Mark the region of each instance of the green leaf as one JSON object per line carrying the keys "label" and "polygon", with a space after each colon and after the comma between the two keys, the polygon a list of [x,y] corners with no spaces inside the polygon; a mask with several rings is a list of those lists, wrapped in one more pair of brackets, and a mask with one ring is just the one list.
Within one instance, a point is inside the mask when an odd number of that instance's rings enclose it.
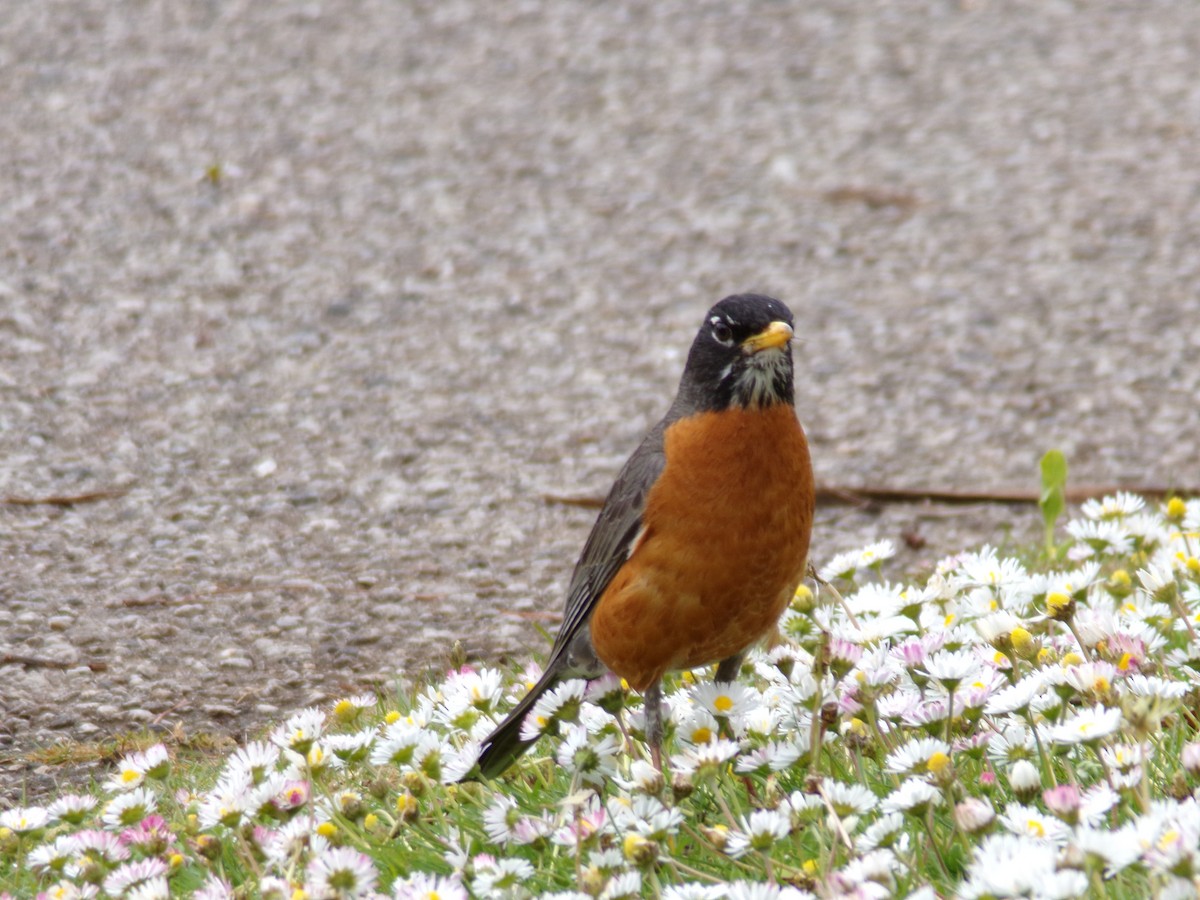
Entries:
{"label": "green leaf", "polygon": [[1039,502],[1045,529],[1045,548],[1051,558],[1057,557],[1057,549],[1054,542],[1054,527],[1065,508],[1065,489],[1068,473],[1068,467],[1065,455],[1059,450],[1050,450],[1044,454],[1040,462],[1041,480],[1041,493]]}

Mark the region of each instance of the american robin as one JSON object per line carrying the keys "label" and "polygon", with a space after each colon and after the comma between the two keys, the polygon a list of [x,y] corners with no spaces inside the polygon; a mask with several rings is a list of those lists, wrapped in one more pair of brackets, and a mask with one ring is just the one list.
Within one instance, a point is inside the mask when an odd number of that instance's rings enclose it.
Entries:
{"label": "american robin", "polygon": [[625,464],[609,494],[574,569],[566,598],[564,618],[542,678],[482,744],[478,772],[487,778],[498,776],[533,743],[520,737],[523,719],[540,696],[560,681],[574,677],[595,678],[610,670],[644,695],[647,743],[661,768],[661,679],[664,673],[718,663],[716,681],[732,682],[748,649],[771,632],[804,576],[814,510],[814,484],[807,441],[793,407],[792,313],[782,302],[765,296],[745,294],[726,297],[709,310],[692,345],[674,403]]}

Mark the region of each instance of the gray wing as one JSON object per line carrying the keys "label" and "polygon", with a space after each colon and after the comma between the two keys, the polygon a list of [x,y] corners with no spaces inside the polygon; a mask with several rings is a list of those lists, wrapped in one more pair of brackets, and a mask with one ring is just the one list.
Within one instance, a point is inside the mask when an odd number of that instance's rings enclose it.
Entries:
{"label": "gray wing", "polygon": [[621,470],[595,523],[573,572],[566,599],[563,623],[551,652],[550,663],[555,662],[569,647],[572,640],[588,622],[596,603],[626,559],[641,528],[646,496],[664,468],[664,433],[670,418],[662,421],[652,429]]}

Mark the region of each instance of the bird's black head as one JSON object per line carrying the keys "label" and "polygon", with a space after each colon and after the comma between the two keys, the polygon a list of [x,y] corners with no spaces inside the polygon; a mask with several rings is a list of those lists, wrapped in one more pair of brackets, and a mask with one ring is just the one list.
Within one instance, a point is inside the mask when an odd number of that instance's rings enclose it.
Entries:
{"label": "bird's black head", "polygon": [[786,305],[776,299],[756,294],[742,294],[724,298],[709,310],[690,350],[676,402],[681,412],[720,410],[731,406],[758,407],[794,402],[793,367],[790,344],[793,332],[793,315]]}

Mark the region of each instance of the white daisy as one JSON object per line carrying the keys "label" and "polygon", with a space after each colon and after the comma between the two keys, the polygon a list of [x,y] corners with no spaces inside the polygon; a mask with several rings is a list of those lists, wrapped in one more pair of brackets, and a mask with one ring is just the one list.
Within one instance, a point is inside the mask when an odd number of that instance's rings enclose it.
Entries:
{"label": "white daisy", "polygon": [[899,787],[881,801],[880,808],[886,813],[909,813],[920,816],[929,806],[941,804],[942,795],[935,787],[920,779],[908,778]]}
{"label": "white daisy", "polygon": [[730,856],[738,858],[753,850],[766,853],[770,851],[774,843],[787,837],[791,829],[790,817],[779,810],[755,810],[747,816],[742,816],[739,821],[740,830],[730,831],[724,850]]}
{"label": "white daisy", "polygon": [[1095,743],[1117,731],[1121,724],[1122,716],[1120,709],[1096,706],[1083,710],[1068,720],[1049,729],[1049,738],[1053,743],[1067,745]]}
{"label": "white daisy", "polygon": [[312,897],[331,895],[341,898],[355,897],[372,893],[378,877],[374,865],[368,856],[351,847],[334,847],[315,853],[307,868],[308,879],[306,889]]}

